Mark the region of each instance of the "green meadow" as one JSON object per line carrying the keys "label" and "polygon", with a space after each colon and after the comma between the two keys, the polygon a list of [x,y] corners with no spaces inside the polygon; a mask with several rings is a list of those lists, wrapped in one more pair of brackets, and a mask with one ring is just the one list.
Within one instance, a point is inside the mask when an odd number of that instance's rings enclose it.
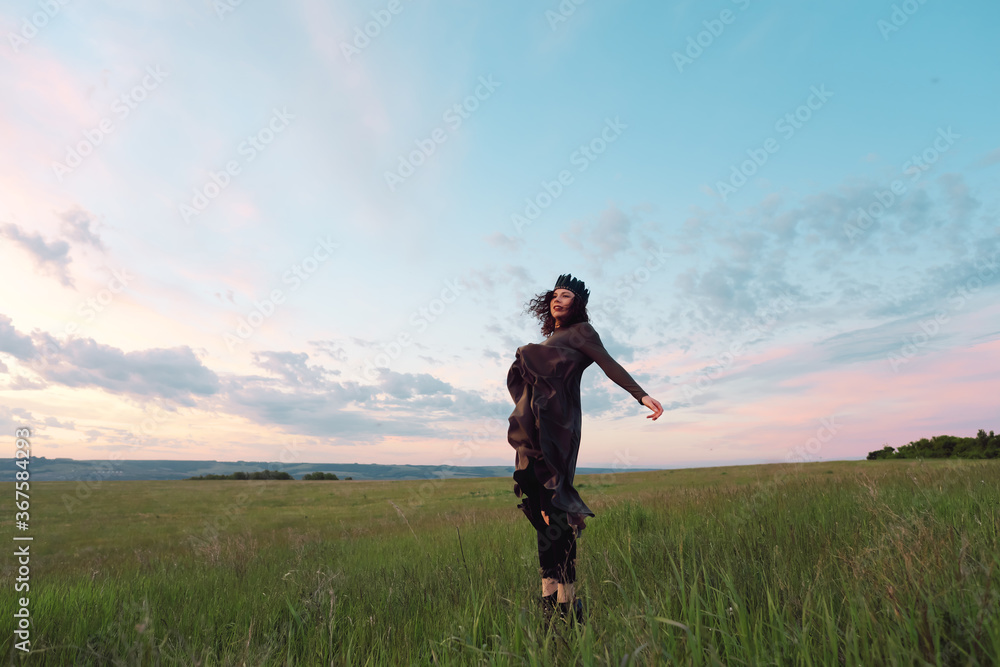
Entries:
{"label": "green meadow", "polygon": [[[4,660],[14,665],[480,665],[997,665],[1000,652],[1000,461],[891,460],[708,468],[577,477],[578,490],[595,512],[578,544],[578,591],[588,609],[585,624],[543,623],[534,531],[517,507],[510,478],[421,481],[106,481],[83,492],[76,482],[31,483],[30,654],[17,651],[11,631],[2,634]],[[15,606],[16,558],[3,558],[2,615],[9,628]],[[15,535],[12,506],[5,501],[4,531]],[[13,483],[3,483],[4,498],[14,499]]]}

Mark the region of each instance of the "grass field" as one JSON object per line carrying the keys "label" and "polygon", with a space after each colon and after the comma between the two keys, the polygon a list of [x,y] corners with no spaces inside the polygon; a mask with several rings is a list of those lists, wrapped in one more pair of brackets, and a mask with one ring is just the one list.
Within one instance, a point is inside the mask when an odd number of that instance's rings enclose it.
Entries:
{"label": "grass field", "polygon": [[[360,665],[394,664],[615,665],[996,665],[1000,659],[1000,461],[935,460],[813,463],[630,473],[576,478],[580,493],[597,514],[579,540],[578,587],[589,612],[586,624],[544,626],[537,600],[541,591],[533,529],[517,508],[510,478],[408,482],[196,481],[104,482],[80,498],[74,482],[39,482],[31,484],[31,654],[14,650],[12,633],[3,633],[3,654],[9,664]],[[9,622],[15,608],[15,558],[3,558],[2,616]],[[1,517],[7,536],[14,534],[11,508]],[[14,499],[13,483],[4,483],[3,498]]]}

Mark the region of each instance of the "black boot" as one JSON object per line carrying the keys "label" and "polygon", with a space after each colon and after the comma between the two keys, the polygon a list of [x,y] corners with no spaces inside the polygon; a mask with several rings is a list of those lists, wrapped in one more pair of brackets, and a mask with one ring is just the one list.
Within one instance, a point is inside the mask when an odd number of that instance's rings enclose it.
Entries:
{"label": "black boot", "polygon": [[582,624],[583,622],[584,616],[582,600],[578,597],[573,600],[573,603],[559,603],[560,612],[560,616],[565,619],[571,615],[576,621],[576,622]]}
{"label": "black boot", "polygon": [[543,596],[541,600],[544,617],[546,624],[550,621],[553,615],[557,605],[557,594],[555,592],[547,596]]}

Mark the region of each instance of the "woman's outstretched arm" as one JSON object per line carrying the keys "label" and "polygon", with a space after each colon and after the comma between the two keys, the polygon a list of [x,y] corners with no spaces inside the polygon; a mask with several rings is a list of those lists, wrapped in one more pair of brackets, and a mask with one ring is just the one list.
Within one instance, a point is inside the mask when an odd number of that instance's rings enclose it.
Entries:
{"label": "woman's outstretched arm", "polygon": [[647,394],[630,375],[606,350],[597,332],[588,321],[575,326],[569,337],[569,341],[571,345],[593,359],[610,379],[627,391],[640,403],[653,410],[653,414],[646,416],[655,420],[662,414],[663,410],[659,402]]}

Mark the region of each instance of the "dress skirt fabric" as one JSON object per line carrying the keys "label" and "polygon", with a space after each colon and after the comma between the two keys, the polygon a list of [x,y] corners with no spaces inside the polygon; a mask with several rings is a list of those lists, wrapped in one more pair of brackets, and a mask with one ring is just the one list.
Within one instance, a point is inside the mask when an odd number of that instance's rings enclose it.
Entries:
{"label": "dress skirt fabric", "polygon": [[557,330],[541,344],[529,343],[518,348],[507,377],[507,387],[515,406],[509,418],[508,441],[515,450],[514,492],[520,499],[526,493],[534,502],[518,505],[538,529],[540,517],[532,516],[532,507],[539,507],[547,514],[565,512],[571,524],[582,530],[585,516],[595,516],[579,495],[573,484],[581,438],[581,416],[580,382],[584,370],[596,361],[608,377],[631,394],[640,404],[647,394],[607,352],[599,336],[589,322],[579,322]]}
{"label": "dress skirt fabric", "polygon": [[519,348],[508,375],[507,384],[515,406],[509,420],[508,440],[516,452],[514,479],[516,496],[520,497],[524,493],[541,499],[543,507],[550,505],[571,515],[595,516],[579,495],[573,484],[581,436],[581,413],[579,383],[582,367],[591,360],[580,352],[570,348],[537,344],[528,344]]}

